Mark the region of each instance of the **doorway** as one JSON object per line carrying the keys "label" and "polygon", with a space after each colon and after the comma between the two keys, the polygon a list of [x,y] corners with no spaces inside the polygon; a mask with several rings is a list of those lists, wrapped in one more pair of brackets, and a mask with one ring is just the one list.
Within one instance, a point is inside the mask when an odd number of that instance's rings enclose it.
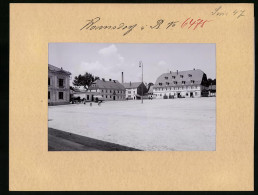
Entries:
{"label": "doorway", "polygon": [[115,100],[115,96],[113,96],[113,100]]}

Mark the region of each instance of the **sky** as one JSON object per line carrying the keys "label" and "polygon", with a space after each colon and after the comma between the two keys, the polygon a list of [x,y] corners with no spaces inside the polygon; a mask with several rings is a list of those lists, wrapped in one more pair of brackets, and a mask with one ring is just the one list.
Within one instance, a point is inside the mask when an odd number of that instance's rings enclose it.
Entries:
{"label": "sky", "polygon": [[155,83],[157,78],[164,73],[188,70],[197,69],[201,69],[207,76],[207,78],[216,79],[216,44],[200,43],[197,44],[193,43],[180,44],[168,43],[158,43],[152,44],[148,43],[144,44],[126,43],[49,43],[48,63],[57,67],[62,68],[72,73],[71,78],[71,84],[75,76],[87,72],[91,73],[95,76],[102,78],[121,81],[121,72],[124,72],[124,82],[138,82],[142,80],[142,70],[139,66],[139,61],[142,61],[143,65],[143,81],[147,83],[151,82]]}

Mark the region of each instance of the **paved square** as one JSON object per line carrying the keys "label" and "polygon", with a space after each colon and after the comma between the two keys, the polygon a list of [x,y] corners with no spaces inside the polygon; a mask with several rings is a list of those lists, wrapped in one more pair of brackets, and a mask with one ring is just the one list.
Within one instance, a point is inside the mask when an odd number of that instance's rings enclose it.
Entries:
{"label": "paved square", "polygon": [[48,107],[49,115],[48,126],[52,128],[113,143],[148,151],[214,151],[216,140],[216,99],[213,97],[204,97],[202,98],[165,99],[157,100],[145,100],[143,105],[140,100],[132,101],[111,101],[103,103],[99,106],[94,102],[91,108],[89,103],[85,104],[74,104]]}

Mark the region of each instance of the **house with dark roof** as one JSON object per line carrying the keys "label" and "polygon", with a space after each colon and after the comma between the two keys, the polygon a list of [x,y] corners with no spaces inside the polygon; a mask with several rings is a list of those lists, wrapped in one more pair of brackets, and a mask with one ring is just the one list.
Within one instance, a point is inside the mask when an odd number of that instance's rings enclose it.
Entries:
{"label": "house with dark roof", "polygon": [[193,70],[170,72],[169,73],[165,73],[159,76],[156,81],[153,87],[153,94],[155,94],[157,98],[162,98],[167,99],[165,98],[195,97],[208,96],[207,76],[206,75],[202,70],[198,69],[193,69]]}
{"label": "house with dark roof", "polygon": [[121,100],[125,100],[125,89],[123,85],[119,82],[117,80],[113,80],[109,79],[107,82],[105,79],[99,80],[101,79],[98,79],[91,84],[86,93],[86,97],[85,95],[86,101],[92,101],[94,100],[94,96],[102,96],[103,100],[108,101],[112,100],[113,101]]}
{"label": "house with dark roof", "polygon": [[53,105],[68,104],[70,101],[70,77],[71,73],[62,69],[62,67],[60,68],[56,67],[52,65],[48,64],[48,105]]}
{"label": "house with dark roof", "polygon": [[209,86],[209,96],[214,97],[216,96],[216,84],[213,84]]}
{"label": "house with dark roof", "polygon": [[[131,82],[127,83],[123,83],[124,88],[125,86],[126,91],[125,98],[128,99],[136,100],[137,98],[140,99],[142,95],[142,94],[145,95],[148,91],[144,83],[142,82]],[[143,90],[143,93],[142,92]]]}
{"label": "house with dark roof", "polygon": [[153,94],[153,87],[155,86],[150,86],[148,92],[148,98],[151,99],[156,98],[156,96],[157,95]]}

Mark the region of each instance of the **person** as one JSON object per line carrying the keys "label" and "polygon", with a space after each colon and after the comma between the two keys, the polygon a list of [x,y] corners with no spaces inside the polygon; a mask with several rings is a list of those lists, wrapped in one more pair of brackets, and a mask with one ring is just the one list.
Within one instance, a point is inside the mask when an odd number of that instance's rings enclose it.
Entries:
{"label": "person", "polygon": [[102,105],[101,104],[101,101],[98,101],[98,106]]}
{"label": "person", "polygon": [[92,102],[91,101],[90,106],[92,106]]}

